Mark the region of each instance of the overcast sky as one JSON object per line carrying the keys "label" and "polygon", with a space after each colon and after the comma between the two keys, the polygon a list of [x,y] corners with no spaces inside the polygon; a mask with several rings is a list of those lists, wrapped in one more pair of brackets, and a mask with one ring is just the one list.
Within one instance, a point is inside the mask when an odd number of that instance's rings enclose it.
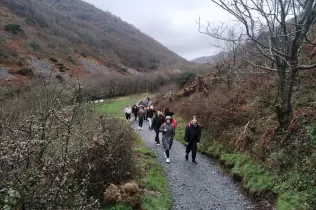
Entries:
{"label": "overcast sky", "polygon": [[90,3],[103,10],[108,11],[120,17],[125,21],[135,26],[148,35],[152,37],[170,49],[186,59],[191,60],[198,57],[211,55],[215,54],[218,50],[210,45],[211,38],[198,32],[198,27],[196,21],[200,15],[202,22],[210,21],[216,23],[229,21],[229,18],[225,12],[209,0],[126,0],[107,0],[103,1],[99,0],[84,0],[89,3]]}

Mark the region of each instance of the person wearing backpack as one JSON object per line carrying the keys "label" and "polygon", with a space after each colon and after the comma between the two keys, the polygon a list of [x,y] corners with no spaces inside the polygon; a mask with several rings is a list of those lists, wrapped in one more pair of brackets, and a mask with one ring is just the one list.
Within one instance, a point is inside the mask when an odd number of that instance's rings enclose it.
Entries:
{"label": "person wearing backpack", "polygon": [[166,116],[166,123],[162,124],[159,130],[161,133],[162,131],[162,140],[165,150],[164,155],[165,153],[166,162],[169,163],[170,163],[169,152],[171,148],[173,143],[173,139],[175,135],[175,129],[172,124],[171,122],[171,118],[170,116]]}
{"label": "person wearing backpack", "polygon": [[174,112],[171,112],[169,108],[165,108],[164,112],[165,116],[166,118],[166,116],[170,116],[171,118],[171,122],[174,128],[178,127],[177,126],[177,122],[173,116],[174,114]]}
{"label": "person wearing backpack", "polygon": [[144,107],[141,105],[139,110],[138,113],[139,124],[138,129],[139,130],[143,129],[142,126],[143,128],[143,123],[145,114]]}
{"label": "person wearing backpack", "polygon": [[160,145],[159,134],[159,130],[161,126],[165,121],[165,119],[161,112],[159,111],[154,111],[154,115],[155,115],[153,119],[153,123],[152,126],[156,134],[155,139],[156,145],[158,146]]}
{"label": "person wearing backpack", "polygon": [[192,162],[196,164],[197,164],[196,159],[196,155],[198,146],[200,142],[201,134],[201,128],[197,121],[197,117],[195,116],[193,116],[191,121],[186,127],[185,132],[185,136],[184,138],[185,142],[188,142],[188,146],[187,144],[185,159],[188,160],[189,153],[192,151]]}

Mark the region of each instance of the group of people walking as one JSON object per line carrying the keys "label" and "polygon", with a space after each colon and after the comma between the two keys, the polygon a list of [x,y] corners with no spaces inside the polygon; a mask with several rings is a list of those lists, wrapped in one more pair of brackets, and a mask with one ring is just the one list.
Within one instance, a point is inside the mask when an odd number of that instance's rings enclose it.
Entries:
{"label": "group of people walking", "polygon": [[[124,110],[126,116],[126,120],[131,120],[131,113],[133,113],[135,122],[138,118],[138,130],[143,130],[143,122],[145,121],[149,123],[149,127],[148,127],[150,131],[155,130],[155,143],[158,147],[160,144],[159,134],[162,133],[162,142],[165,150],[164,153],[167,163],[170,163],[170,151],[172,147],[177,125],[177,123],[173,116],[175,114],[168,109],[170,108],[165,108],[164,111],[154,110],[154,107],[152,105],[148,106],[142,104],[138,106],[134,104],[131,109],[128,105]],[[201,128],[198,123],[197,116],[193,116],[190,122],[186,126],[185,132],[184,139],[187,143],[187,147],[185,153],[185,159],[188,160],[189,158],[189,153],[192,152],[192,162],[197,164],[196,159],[196,155],[198,146],[200,142],[201,136]]]}

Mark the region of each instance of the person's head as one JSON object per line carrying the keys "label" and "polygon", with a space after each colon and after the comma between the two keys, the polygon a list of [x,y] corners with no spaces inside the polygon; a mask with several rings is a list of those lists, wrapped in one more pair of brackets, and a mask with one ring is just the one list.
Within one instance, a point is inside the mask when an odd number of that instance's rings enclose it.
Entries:
{"label": "person's head", "polygon": [[192,120],[190,121],[194,124],[197,124],[198,121],[197,116],[193,115],[195,116],[192,116]]}
{"label": "person's head", "polygon": [[172,120],[171,116],[167,116],[166,119],[166,123],[169,123],[167,124],[171,123],[171,118]]}
{"label": "person's head", "polygon": [[129,107],[129,105],[126,106]]}
{"label": "person's head", "polygon": [[167,113],[171,112],[170,111],[170,109],[169,108],[165,108],[164,112]]}
{"label": "person's head", "polygon": [[143,105],[140,105],[140,109],[143,109],[144,108]]}

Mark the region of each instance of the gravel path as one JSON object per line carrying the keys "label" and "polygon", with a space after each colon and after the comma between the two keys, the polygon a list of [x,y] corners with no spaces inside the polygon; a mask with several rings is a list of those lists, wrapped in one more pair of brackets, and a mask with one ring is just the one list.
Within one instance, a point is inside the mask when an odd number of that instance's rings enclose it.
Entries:
{"label": "gravel path", "polygon": [[243,210],[251,208],[251,202],[243,195],[239,192],[238,188],[234,183],[230,177],[223,175],[219,167],[209,158],[200,154],[197,155],[197,159],[198,165],[194,165],[191,161],[191,157],[188,162],[185,159],[185,146],[174,140],[174,144],[170,152],[170,156],[171,164],[166,164],[164,156],[162,143],[159,147],[154,144],[154,131],[149,131],[148,128],[149,124],[144,121],[144,129],[139,132],[135,123],[134,128],[143,138],[146,144],[156,153],[158,161],[162,164],[166,171],[172,193],[174,210]]}

